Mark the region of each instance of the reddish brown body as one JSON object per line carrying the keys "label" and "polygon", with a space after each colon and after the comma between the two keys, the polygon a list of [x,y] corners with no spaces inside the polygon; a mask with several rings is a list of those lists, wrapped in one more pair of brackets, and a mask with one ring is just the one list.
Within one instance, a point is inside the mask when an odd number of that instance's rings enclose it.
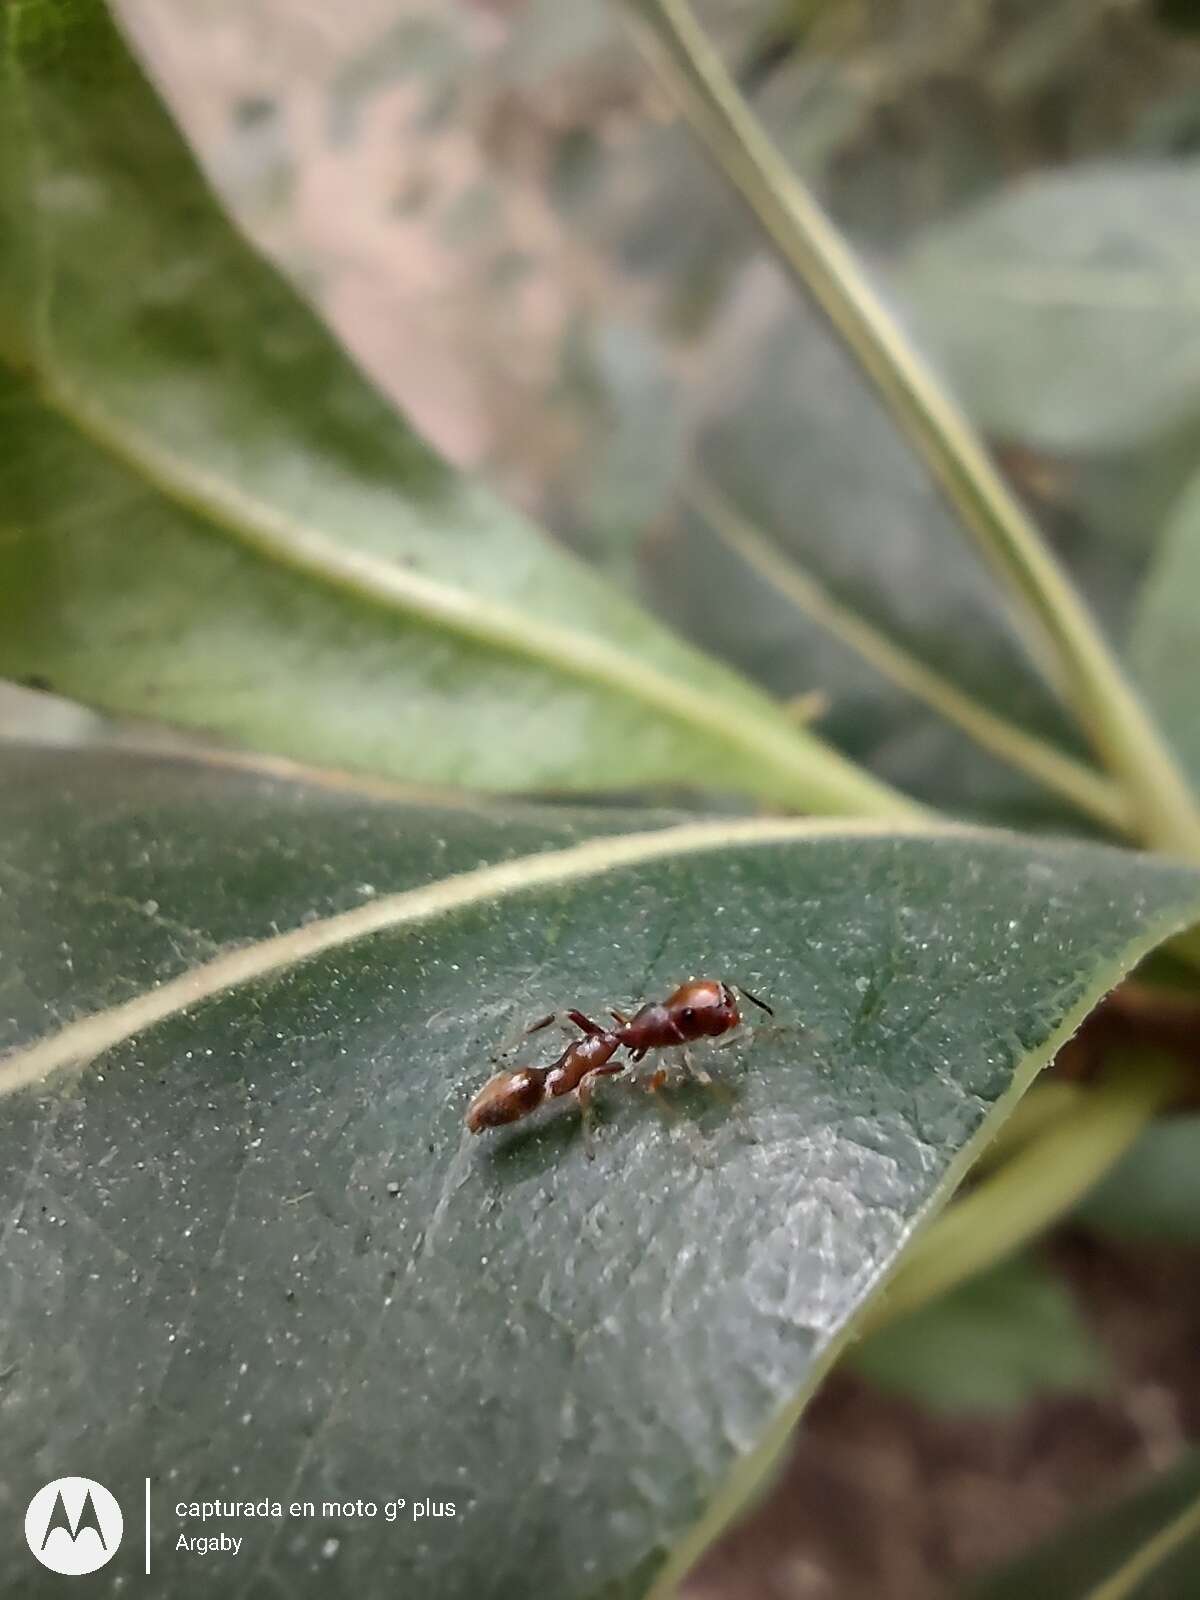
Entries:
{"label": "reddish brown body", "polygon": [[546,1100],[574,1092],[585,1112],[595,1083],[600,1077],[621,1072],[627,1063],[612,1059],[622,1048],[637,1062],[651,1050],[677,1046],[727,1033],[742,1021],[736,998],[729,986],[717,980],[693,979],[681,985],[663,1002],[644,1005],[631,1019],[613,1011],[614,1027],[604,1028],[576,1009],[565,1014],[582,1032],[549,1067],[523,1067],[494,1075],[472,1100],[465,1119],[472,1133],[522,1120]]}

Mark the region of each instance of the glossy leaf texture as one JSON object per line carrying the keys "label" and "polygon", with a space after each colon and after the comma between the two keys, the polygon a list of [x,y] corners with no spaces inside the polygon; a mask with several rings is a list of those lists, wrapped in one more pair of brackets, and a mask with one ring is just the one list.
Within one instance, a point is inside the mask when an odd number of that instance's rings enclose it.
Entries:
{"label": "glossy leaf texture", "polygon": [[1169,516],[1152,568],[1142,589],[1130,639],[1131,661],[1147,696],[1197,786],[1200,786],[1200,699],[1196,691],[1200,645],[1200,477],[1195,477]]}
{"label": "glossy leaf texture", "polygon": [[[237,1580],[248,1596],[399,1592],[445,1596],[635,1596],[680,1568],[746,1496],[913,1229],[936,1208],[1031,1077],[1104,991],[1154,944],[1200,916],[1200,873],[1142,855],[979,831],[801,819],[682,822],[672,816],[405,802],[210,765],[111,755],[32,751],[6,755],[0,791],[0,943],[5,1054],[0,1060],[0,1370],[4,1452],[10,1501],[87,1458],[117,1495],[138,1503],[145,1474],[160,1486],[155,1571],[191,1582],[176,1548],[178,1503],[206,1499],[454,1501],[454,1526],[327,1518],[247,1524]],[[467,1136],[462,1113],[519,1024],[571,1003],[593,1013],[661,994],[689,973],[727,977],[769,998],[777,1015],[734,1048],[705,1054],[714,1088],[668,1083],[661,1103],[626,1081],[602,1086],[590,1162],[573,1109],[489,1137]],[[0,1552],[0,1587],[47,1595],[23,1548]],[[556,1044],[541,1034],[516,1059],[546,1059]]]}
{"label": "glossy leaf texture", "polygon": [[1127,1498],[1081,1519],[1040,1548],[971,1590],[969,1600],[1110,1600],[1184,1600],[1200,1591],[1200,1452],[1192,1450],[1156,1480],[1131,1492]]}
{"label": "glossy leaf texture", "polygon": [[1107,164],[1032,178],[929,231],[909,255],[899,281],[922,336],[941,361],[976,421],[992,434],[1067,453],[1128,448],[1200,414],[1200,342],[1196,333],[1194,263],[1200,232],[1200,196],[1195,163],[1148,162]]}
{"label": "glossy leaf texture", "polygon": [[105,708],[217,732],[259,749],[416,780],[501,789],[595,789],[667,784],[735,789],[818,810],[883,810],[903,805],[797,727],[761,693],[679,641],[521,518],[436,458],[350,365],[313,315],[231,229],[98,0],[26,0],[5,10],[0,101],[0,404],[6,439],[0,478],[0,670]]}

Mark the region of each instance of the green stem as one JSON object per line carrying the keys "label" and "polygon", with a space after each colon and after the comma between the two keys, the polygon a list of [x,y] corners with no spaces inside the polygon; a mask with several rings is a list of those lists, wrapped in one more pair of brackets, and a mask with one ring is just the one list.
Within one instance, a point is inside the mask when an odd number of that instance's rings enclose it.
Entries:
{"label": "green stem", "polygon": [[1138,1590],[1144,1581],[1172,1555],[1192,1538],[1200,1535],[1200,1497],[1152,1536],[1110,1577],[1090,1590],[1084,1600],[1124,1600]]}
{"label": "green stem", "polygon": [[1145,841],[1200,860],[1200,810],[1156,728],[1081,599],[998,472],[965,418],[943,390],[871,287],[846,243],[790,169],[744,100],[685,0],[622,0],[648,53],[711,154],[752,209],[783,262],[815,300],[875,386],[988,559],[1017,600],[1031,650],[1071,706],[1104,764],[1125,790]]}

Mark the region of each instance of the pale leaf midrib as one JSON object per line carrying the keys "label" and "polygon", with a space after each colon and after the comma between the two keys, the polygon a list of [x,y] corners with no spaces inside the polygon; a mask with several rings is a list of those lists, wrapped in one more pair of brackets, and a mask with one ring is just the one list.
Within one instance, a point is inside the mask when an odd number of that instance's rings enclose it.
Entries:
{"label": "pale leaf midrib", "polygon": [[203,1001],[362,938],[445,915],[480,902],[571,881],[673,855],[693,854],[728,846],[793,842],[845,837],[1006,836],[964,826],[936,823],[802,818],[688,823],[631,834],[593,838],[580,843],[466,871],[419,887],[390,894],[351,909],[227,951],[117,1005],[77,1019],[52,1034],[0,1057],[0,1096],[40,1082],[64,1067],[82,1063],[168,1017],[191,1009]]}

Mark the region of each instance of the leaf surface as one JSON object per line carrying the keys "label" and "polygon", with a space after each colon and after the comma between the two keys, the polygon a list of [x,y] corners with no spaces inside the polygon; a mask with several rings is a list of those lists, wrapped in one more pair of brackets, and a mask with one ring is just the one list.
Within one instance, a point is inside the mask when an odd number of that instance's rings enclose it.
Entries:
{"label": "leaf surface", "polygon": [[[442,1596],[635,1595],[683,1564],[745,1496],[911,1232],[944,1198],[998,1118],[1094,1002],[1146,949],[1200,914],[1200,874],[1146,856],[999,834],[832,821],[682,822],[668,815],[409,804],[195,763],[39,751],[9,755],[0,777],[0,936],[5,1057],[0,1058],[0,1363],[5,1455],[40,1482],[88,1462],[126,1505],[139,1504],[145,1474],[156,1483],[155,1570],[187,1580],[176,1537],[217,1530],[174,1516],[180,1499],[312,1499],[315,1517],[245,1522],[239,1581],[247,1594],[357,1594],[380,1585]],[[777,1017],[735,1048],[704,1055],[715,1089],[669,1084],[661,1104],[625,1081],[601,1086],[592,1162],[572,1109],[478,1140],[463,1131],[464,1107],[517,1025],[571,1003],[593,1014],[663,994],[690,972],[728,977],[769,998]],[[321,1515],[323,1501],[453,1500],[454,1525]],[[0,1556],[0,1587],[40,1593],[27,1553],[11,1543]],[[516,1059],[547,1059],[554,1037],[539,1034]]]}

